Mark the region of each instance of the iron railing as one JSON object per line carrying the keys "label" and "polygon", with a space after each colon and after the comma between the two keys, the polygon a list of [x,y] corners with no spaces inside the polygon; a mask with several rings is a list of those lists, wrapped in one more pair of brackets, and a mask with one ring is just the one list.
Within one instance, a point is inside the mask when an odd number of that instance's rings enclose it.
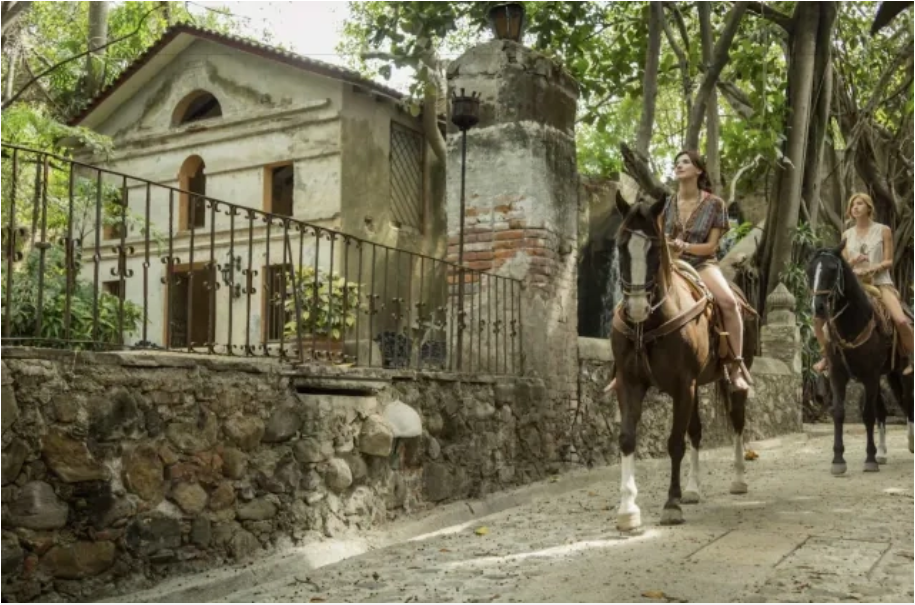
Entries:
{"label": "iron railing", "polygon": [[269,356],[296,361],[518,375],[523,369],[521,322],[522,283],[517,280],[469,269],[443,260],[370,241],[307,222],[232,203],[40,151],[2,143],[3,294],[2,345],[95,349],[146,348],[216,355]]}

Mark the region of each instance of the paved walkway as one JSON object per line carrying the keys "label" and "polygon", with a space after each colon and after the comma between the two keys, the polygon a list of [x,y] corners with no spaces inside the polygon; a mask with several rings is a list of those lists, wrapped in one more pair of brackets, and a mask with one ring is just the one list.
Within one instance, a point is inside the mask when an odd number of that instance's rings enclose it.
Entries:
{"label": "paved walkway", "polygon": [[847,427],[848,476],[834,479],[830,474],[831,428],[817,427],[806,435],[754,445],[761,457],[748,465],[749,495],[731,497],[727,492],[731,476],[728,449],[703,453],[703,503],[684,509],[686,525],[664,528],[657,525],[667,486],[667,460],[641,461],[637,466],[644,531],[639,535],[622,535],[614,529],[618,487],[618,467],[592,471],[580,488],[532,500],[511,509],[306,572],[289,574],[227,594],[211,594],[214,599],[233,601],[364,602],[576,602],[818,602],[913,602],[913,464],[903,429],[889,429],[889,462],[876,474],[863,474],[863,427]]}

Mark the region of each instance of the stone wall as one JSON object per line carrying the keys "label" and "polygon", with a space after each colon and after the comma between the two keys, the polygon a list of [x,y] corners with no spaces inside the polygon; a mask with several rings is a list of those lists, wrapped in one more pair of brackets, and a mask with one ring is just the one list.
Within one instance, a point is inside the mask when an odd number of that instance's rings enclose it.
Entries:
{"label": "stone wall", "polygon": [[4,348],[2,408],[3,596],[10,601],[93,599],[144,586],[170,574],[202,570],[255,555],[259,550],[307,543],[372,526],[398,515],[447,500],[475,497],[536,479],[560,469],[562,438],[554,433],[553,414],[542,382],[534,379],[496,379],[484,376],[460,380],[454,375],[352,370],[334,375],[327,369],[294,373],[278,362],[147,353],[96,354]]}
{"label": "stone wall", "polygon": [[[578,462],[598,465],[616,462],[620,421],[616,397],[602,392],[610,380],[613,361],[609,340],[581,338],[579,342],[580,371],[579,380],[579,405],[573,429],[572,439]],[[759,440],[802,430],[801,411],[797,375],[782,361],[766,357],[758,357],[753,361],[752,374],[755,382],[747,408],[746,440]],[[671,423],[671,398],[652,389],[646,398],[638,431],[637,454],[642,457],[666,456]],[[715,386],[700,387],[700,402],[703,427],[703,448],[725,445],[730,442],[730,428],[726,414],[717,402]]]}

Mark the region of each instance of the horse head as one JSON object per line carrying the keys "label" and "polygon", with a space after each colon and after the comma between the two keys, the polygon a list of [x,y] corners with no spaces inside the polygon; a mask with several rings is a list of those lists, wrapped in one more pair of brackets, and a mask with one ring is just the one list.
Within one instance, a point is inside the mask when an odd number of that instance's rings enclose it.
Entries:
{"label": "horse head", "polygon": [[814,316],[820,319],[827,319],[836,298],[844,296],[846,284],[846,277],[850,271],[850,267],[841,255],[846,243],[844,239],[837,247],[821,249],[814,254],[807,266],[807,275],[813,298],[813,310]]}
{"label": "horse head", "polygon": [[659,275],[663,265],[666,241],[659,219],[664,209],[665,200],[654,201],[640,195],[636,203],[629,205],[618,191],[616,197],[616,207],[624,218],[616,238],[618,253],[621,287],[625,314],[633,323],[641,323],[647,320],[651,313],[655,299],[659,297]]}

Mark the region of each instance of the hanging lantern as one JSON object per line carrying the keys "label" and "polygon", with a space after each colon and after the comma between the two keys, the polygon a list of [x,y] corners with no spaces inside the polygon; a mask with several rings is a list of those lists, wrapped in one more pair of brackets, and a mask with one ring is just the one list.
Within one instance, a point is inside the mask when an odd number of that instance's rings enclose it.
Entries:
{"label": "hanging lantern", "polygon": [[525,10],[522,3],[515,2],[498,4],[490,8],[488,15],[493,33],[496,39],[505,40],[511,40],[520,43],[522,38],[526,19]]}

